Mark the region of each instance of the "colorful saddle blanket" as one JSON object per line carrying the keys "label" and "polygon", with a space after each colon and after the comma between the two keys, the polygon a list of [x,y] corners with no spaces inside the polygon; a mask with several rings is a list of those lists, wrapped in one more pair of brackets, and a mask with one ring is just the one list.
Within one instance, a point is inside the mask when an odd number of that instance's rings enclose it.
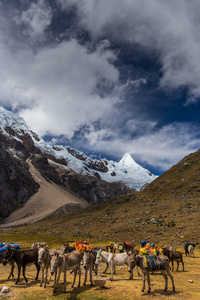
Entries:
{"label": "colorful saddle blanket", "polygon": [[9,246],[13,249],[18,250],[22,247],[18,244],[12,243],[0,243],[0,255],[3,259],[4,255],[4,254],[8,247]]}
{"label": "colorful saddle blanket", "polygon": [[164,269],[164,266],[162,260],[158,257],[154,255],[146,255],[144,256],[145,262],[145,267],[150,269],[150,271],[161,270],[159,269]]}

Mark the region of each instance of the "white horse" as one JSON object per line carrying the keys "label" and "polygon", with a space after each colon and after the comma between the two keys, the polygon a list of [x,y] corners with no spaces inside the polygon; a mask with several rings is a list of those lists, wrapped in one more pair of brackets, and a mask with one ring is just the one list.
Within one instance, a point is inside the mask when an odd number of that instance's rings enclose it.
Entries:
{"label": "white horse", "polygon": [[194,258],[194,246],[193,245],[189,245],[188,248],[189,257],[191,257],[192,253]]}
{"label": "white horse", "polygon": [[97,254],[96,260],[95,264],[97,265],[102,261],[106,262],[108,263],[111,270],[111,276],[110,280],[112,281],[113,279],[113,275],[115,268],[115,266],[121,266],[125,264],[129,264],[127,263],[129,256],[126,252],[124,253],[117,253],[117,254],[109,252],[110,253],[108,253],[104,251],[100,250]]}
{"label": "white horse", "polygon": [[[104,272],[102,273],[106,273],[107,270],[109,266],[108,261],[108,257],[110,253],[110,252],[105,251],[101,249],[97,252],[95,263],[96,269],[96,276],[97,274],[98,266],[101,262],[106,263],[106,268]],[[115,271],[114,269],[114,273],[115,275]]]}

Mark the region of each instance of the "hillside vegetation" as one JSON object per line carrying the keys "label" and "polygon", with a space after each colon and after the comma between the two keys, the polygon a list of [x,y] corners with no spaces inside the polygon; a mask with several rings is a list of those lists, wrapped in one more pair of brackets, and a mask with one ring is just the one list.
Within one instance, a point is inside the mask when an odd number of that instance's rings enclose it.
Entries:
{"label": "hillside vegetation", "polygon": [[139,241],[148,238],[152,241],[161,244],[169,243],[181,245],[187,240],[192,240],[199,243],[199,236],[200,226],[199,222],[200,202],[199,192],[200,188],[200,150],[185,158],[150,184],[143,191],[119,197],[99,204],[93,205],[74,213],[61,215],[66,211],[63,209],[59,209],[46,219],[32,225],[19,227],[9,230],[20,234],[24,233],[34,240],[34,235],[40,233],[63,240],[91,239],[97,242],[111,240],[117,242],[130,241],[135,240],[135,243],[139,245]]}

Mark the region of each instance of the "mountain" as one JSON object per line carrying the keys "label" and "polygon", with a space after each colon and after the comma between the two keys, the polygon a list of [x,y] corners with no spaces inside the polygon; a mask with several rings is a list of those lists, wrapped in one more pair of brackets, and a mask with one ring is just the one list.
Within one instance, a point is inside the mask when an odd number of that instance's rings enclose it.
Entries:
{"label": "mountain", "polygon": [[[187,241],[194,242],[200,244],[200,240],[199,236],[200,228],[199,216],[200,210],[200,150],[199,150],[182,159],[182,160],[156,179],[140,192],[120,196],[113,199],[92,205],[83,210],[66,215],[54,219],[57,215],[61,216],[61,212],[57,212],[49,218],[31,226],[22,227],[15,229],[20,237],[22,233],[33,235],[42,229],[42,234],[45,234],[47,238],[52,236],[65,241],[72,240],[76,241],[82,239],[86,240],[109,241],[110,240],[121,243],[125,241],[134,241],[135,245],[139,245],[139,241],[147,239],[161,247],[167,244],[175,246],[182,251],[184,251],[183,245]],[[197,255],[199,251],[199,244],[195,247]]]}
{"label": "mountain", "polygon": [[[24,120],[18,116],[0,106],[0,163],[1,167],[0,184],[0,217],[5,218],[14,210],[24,205],[27,201],[41,190],[41,183],[31,169],[33,169],[40,174],[45,182],[44,186],[48,183],[60,186],[66,191],[71,191],[78,197],[77,202],[80,206],[79,198],[86,200],[90,204],[98,203],[111,198],[139,190],[143,185],[151,182],[157,177],[136,163],[129,154],[125,154],[120,162],[109,161],[105,159],[95,160],[88,157],[82,152],[67,146],[57,145],[49,145],[40,137],[29,129]],[[61,206],[66,204],[62,201]],[[86,202],[83,201],[83,207]]]}
{"label": "mountain", "polygon": [[168,170],[161,175],[153,182],[146,187],[142,193],[146,197],[157,199],[179,199],[200,198],[200,150],[196,151],[183,158],[180,162],[173,166]]}
{"label": "mountain", "polygon": [[48,145],[45,141],[30,130],[23,119],[17,116],[1,107],[0,108],[0,128],[6,135],[10,135],[16,139],[21,140],[31,151],[35,146],[42,153],[47,155],[53,161],[57,161],[66,166],[66,169],[73,169],[76,173],[99,177],[108,182],[114,182],[119,181],[132,188],[139,190],[144,184],[152,182],[157,176],[154,175],[146,169],[142,168],[139,164],[137,164],[129,154],[125,154],[122,159],[118,163],[111,160],[103,159],[98,160],[88,157],[82,152],[67,146],[57,145]]}

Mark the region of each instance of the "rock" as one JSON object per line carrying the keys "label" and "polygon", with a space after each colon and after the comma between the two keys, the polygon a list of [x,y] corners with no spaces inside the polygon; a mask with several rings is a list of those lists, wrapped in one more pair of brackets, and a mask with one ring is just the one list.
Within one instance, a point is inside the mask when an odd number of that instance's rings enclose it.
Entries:
{"label": "rock", "polygon": [[193,283],[193,281],[191,280],[187,280],[191,283]]}
{"label": "rock", "polygon": [[102,288],[105,286],[106,280],[99,279],[95,279],[94,281],[94,285],[99,287]]}
{"label": "rock", "polygon": [[10,290],[7,286],[3,286],[1,290],[1,293],[5,294],[10,292]]}

